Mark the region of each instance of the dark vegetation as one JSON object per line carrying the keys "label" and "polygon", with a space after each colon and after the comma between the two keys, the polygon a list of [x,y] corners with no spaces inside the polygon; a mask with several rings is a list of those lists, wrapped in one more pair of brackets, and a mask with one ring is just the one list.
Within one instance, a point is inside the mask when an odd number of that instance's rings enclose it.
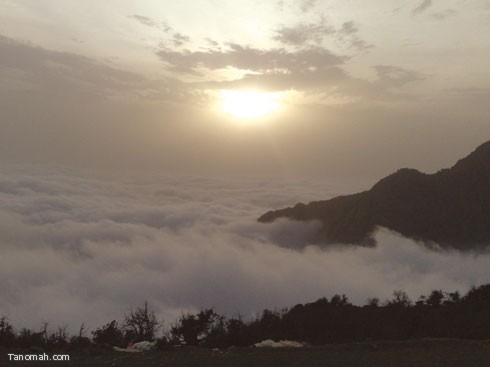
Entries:
{"label": "dark vegetation", "polygon": [[456,248],[460,250],[470,250],[479,249],[490,245],[490,141],[479,147],[467,157],[458,161],[451,169],[444,169],[434,174],[425,174],[413,169],[401,169],[377,182],[370,190],[356,194],[336,197],[329,200],[312,202],[265,213],[257,220],[264,223],[271,222],[278,218],[287,218],[300,221],[317,220],[322,221],[322,231],[318,234],[319,242],[355,244],[372,246],[376,243],[372,235],[377,227],[384,227],[397,232],[406,237],[422,241],[430,245],[435,242],[444,248]]}
{"label": "dark vegetation", "polygon": [[182,345],[215,348],[224,348],[232,346],[249,346],[266,339],[281,340],[285,339],[305,342],[311,345],[370,341],[375,340],[402,340],[427,338],[490,339],[490,283],[470,290],[466,295],[462,296],[457,292],[449,293],[436,290],[412,303],[404,291],[395,291],[392,298],[382,303],[377,298],[369,299],[366,305],[358,306],[351,304],[345,295],[335,295],[330,299],[322,298],[312,303],[302,304],[280,311],[264,310],[261,315],[249,321],[244,321],[240,317],[226,318],[209,309],[193,314],[183,314],[170,328],[164,329],[147,303],[140,307],[127,313],[121,325],[114,320],[94,330],[89,338],[83,324],[77,334],[70,337],[64,326],[51,331],[46,323],[38,330],[14,329],[6,316],[0,317],[0,348],[37,348],[41,350],[75,350],[116,346],[125,347],[129,342],[156,341],[158,349],[166,349],[173,345]]}

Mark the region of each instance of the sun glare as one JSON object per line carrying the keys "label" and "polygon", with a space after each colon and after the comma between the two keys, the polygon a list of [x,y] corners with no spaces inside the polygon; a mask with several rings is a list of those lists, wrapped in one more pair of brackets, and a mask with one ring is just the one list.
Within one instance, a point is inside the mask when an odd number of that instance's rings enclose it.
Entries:
{"label": "sun glare", "polygon": [[240,119],[254,119],[261,118],[279,108],[280,104],[280,95],[277,93],[260,92],[251,90],[222,90],[220,98],[220,108],[224,112]]}

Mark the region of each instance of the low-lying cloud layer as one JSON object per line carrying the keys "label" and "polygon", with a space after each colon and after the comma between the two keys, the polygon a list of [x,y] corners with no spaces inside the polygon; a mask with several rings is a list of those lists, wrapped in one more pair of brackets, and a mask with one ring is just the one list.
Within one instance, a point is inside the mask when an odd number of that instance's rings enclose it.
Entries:
{"label": "low-lying cloud layer", "polygon": [[283,221],[267,225],[257,223],[255,219],[266,210],[361,189],[360,184],[344,185],[338,183],[250,179],[245,181],[189,176],[123,176],[90,177],[77,172],[58,169],[42,170],[11,169],[0,174],[0,279],[0,313],[7,314],[17,326],[38,327],[42,321],[49,321],[53,326],[65,324],[75,328],[84,321],[90,329],[114,319],[120,319],[126,310],[148,300],[169,325],[183,311],[211,307],[230,316],[238,314],[249,316],[266,308],[290,306],[337,293],[346,293],[354,303],[363,304],[368,297],[389,298],[393,289],[404,289],[413,297],[437,289],[466,291],[470,286],[488,282],[490,274],[488,255],[432,252],[413,242],[382,231],[377,236],[379,244],[376,248],[334,247],[324,249],[311,245],[300,251],[290,248],[298,243],[312,241],[318,223],[305,224]]}

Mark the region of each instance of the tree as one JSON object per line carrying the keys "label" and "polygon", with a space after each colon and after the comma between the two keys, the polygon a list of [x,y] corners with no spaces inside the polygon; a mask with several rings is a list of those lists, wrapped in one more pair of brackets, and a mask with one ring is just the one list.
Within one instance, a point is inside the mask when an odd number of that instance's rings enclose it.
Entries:
{"label": "tree", "polygon": [[436,307],[441,305],[443,300],[444,300],[444,293],[440,290],[433,290],[429,296],[427,297],[426,302],[427,305],[432,307]]}
{"label": "tree", "polygon": [[183,314],[175,325],[172,327],[171,332],[172,336],[179,342],[195,346],[206,342],[206,341],[211,335],[215,338],[219,332],[224,331],[224,318],[216,313],[213,309],[207,309],[199,312],[197,315],[187,314]]}
{"label": "tree", "polygon": [[227,330],[228,343],[234,346],[247,346],[251,344],[251,338],[249,334],[247,326],[243,321],[240,315],[238,317],[230,319],[226,321],[226,332]]}
{"label": "tree", "polygon": [[21,329],[17,338],[17,345],[24,348],[31,347],[42,347],[45,345],[45,341],[43,331],[35,332],[26,328]]}
{"label": "tree", "polygon": [[368,298],[366,302],[366,305],[367,307],[376,308],[380,306],[380,302],[379,298],[374,297],[372,298]]}
{"label": "tree", "polygon": [[490,305],[490,284],[486,284],[478,287],[472,287],[469,291],[464,298],[465,303],[474,307],[478,309],[487,309]]}
{"label": "tree", "polygon": [[97,344],[105,344],[113,346],[123,346],[123,331],[120,329],[116,320],[114,320],[99,328],[92,332],[93,342]]}
{"label": "tree", "polygon": [[461,296],[459,292],[457,291],[449,293],[448,298],[444,302],[445,305],[452,304],[457,304],[461,302]]}
{"label": "tree", "polygon": [[145,341],[153,341],[155,337],[155,333],[162,327],[162,322],[157,321],[154,311],[150,310],[147,302],[145,302],[143,306],[137,308],[136,310],[130,309],[128,314],[125,314],[125,322],[123,327],[126,339],[133,340],[134,342]]}
{"label": "tree", "polygon": [[404,291],[400,290],[395,290],[393,293],[393,299],[387,302],[387,306],[395,307],[399,307],[403,308],[410,307],[412,303],[411,302],[408,296]]}
{"label": "tree", "polygon": [[[48,335],[47,339],[46,340],[46,345],[51,348],[61,348],[65,347],[68,343],[68,337],[67,326],[61,326],[57,328],[57,330]],[[46,323],[46,327],[42,333],[47,334],[47,325]]]}
{"label": "tree", "polygon": [[13,327],[8,321],[8,320],[7,316],[3,316],[1,317],[0,318],[0,346],[4,346],[8,347],[12,346],[15,342],[16,335],[15,334]]}
{"label": "tree", "polygon": [[333,306],[339,307],[343,307],[351,304],[349,302],[348,300],[348,297],[344,294],[342,295],[336,294],[331,298],[330,303]]}
{"label": "tree", "polygon": [[91,343],[90,339],[85,336],[85,325],[83,322],[80,327],[78,335],[73,336],[70,340],[70,346],[74,348],[83,348],[89,346]]}

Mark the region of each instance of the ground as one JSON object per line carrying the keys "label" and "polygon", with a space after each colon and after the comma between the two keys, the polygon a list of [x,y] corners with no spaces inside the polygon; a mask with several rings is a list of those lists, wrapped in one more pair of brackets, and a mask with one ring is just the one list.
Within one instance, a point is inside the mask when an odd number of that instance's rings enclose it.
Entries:
{"label": "ground", "polygon": [[124,353],[107,350],[96,350],[80,352],[70,352],[71,362],[8,362],[7,353],[26,353],[30,351],[2,351],[0,366],[14,366],[19,367],[56,366],[127,367],[131,366],[140,367],[162,366],[167,367],[275,367],[323,366],[342,367],[372,366],[415,367],[459,366],[469,367],[490,365],[490,341],[474,341],[450,339],[425,339],[409,341],[388,341],[325,345],[295,349],[233,348],[222,350],[214,350],[188,347],[142,353]]}

